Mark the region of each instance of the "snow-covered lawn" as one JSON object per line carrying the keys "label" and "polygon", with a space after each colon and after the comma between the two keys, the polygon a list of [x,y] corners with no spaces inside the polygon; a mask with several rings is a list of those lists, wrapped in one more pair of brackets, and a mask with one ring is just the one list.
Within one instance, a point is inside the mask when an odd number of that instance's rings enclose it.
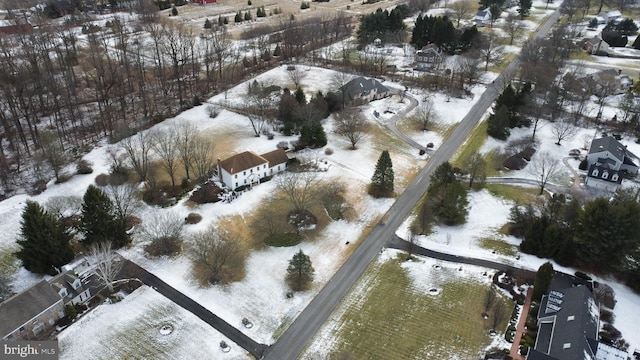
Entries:
{"label": "snow-covered lawn", "polygon": [[[105,304],[96,308],[63,331],[58,337],[60,353],[60,358],[68,360],[77,359],[158,359],[245,359],[250,358],[244,350],[194,315],[174,303],[147,286],[142,286],[119,302],[114,304]],[[220,346],[220,341],[225,341],[231,349],[227,352],[223,352]]]}

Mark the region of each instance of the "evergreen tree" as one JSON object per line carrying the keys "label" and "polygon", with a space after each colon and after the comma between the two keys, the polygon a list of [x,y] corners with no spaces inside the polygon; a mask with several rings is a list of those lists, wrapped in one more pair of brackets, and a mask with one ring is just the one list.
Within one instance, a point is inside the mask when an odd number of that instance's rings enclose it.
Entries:
{"label": "evergreen tree", "polygon": [[235,23],[239,23],[243,21],[243,17],[241,11],[238,11],[235,16],[234,21]]}
{"label": "evergreen tree", "polygon": [[66,264],[73,259],[74,255],[70,245],[71,236],[63,225],[52,215],[46,212],[37,202],[28,201],[22,215],[21,226],[21,237],[16,243],[21,247],[16,253],[17,258],[21,260],[24,267],[28,270],[35,273],[54,275],[61,266]]}
{"label": "evergreen tree", "polygon": [[212,25],[211,21],[207,18],[205,21],[204,25],[204,29],[211,29]]}
{"label": "evergreen tree", "polygon": [[85,235],[84,243],[88,245],[96,242],[111,241],[117,247],[121,247],[129,242],[129,237],[126,233],[125,219],[119,219],[115,216],[112,202],[106,194],[100,189],[90,184],[83,198],[81,225],[81,229]]}
{"label": "evergreen tree", "polygon": [[532,0],[519,0],[518,3],[518,7],[517,11],[520,16],[521,19],[523,19],[529,15],[532,5]]}
{"label": "evergreen tree", "polygon": [[445,162],[439,165],[431,176],[430,179],[430,184],[427,192],[431,192],[443,187],[456,181],[456,176],[454,172],[451,164],[446,160]]}
{"label": "evergreen tree", "polygon": [[172,8],[171,12],[172,16],[176,16],[178,15],[178,11],[176,7],[175,8],[175,4]]}
{"label": "evergreen tree", "polygon": [[554,272],[553,265],[549,262],[547,262],[541,265],[536,273],[535,279],[532,299],[535,301],[541,301],[543,295],[544,295],[549,291],[549,287],[551,283],[553,276]]}
{"label": "evergreen tree", "polygon": [[310,258],[300,250],[298,251],[289,262],[287,273],[285,280],[288,285],[292,290],[297,291],[305,290],[313,280],[314,276],[314,270]]}
{"label": "evergreen tree", "polygon": [[250,10],[245,11],[244,20],[248,21],[253,19],[251,15]]}
{"label": "evergreen tree", "polygon": [[433,208],[436,216],[440,222],[448,226],[464,224],[468,213],[467,205],[468,207],[467,191],[458,180],[444,186],[441,191],[439,204]]}
{"label": "evergreen tree", "polygon": [[374,173],[372,177],[372,182],[369,191],[370,194],[375,197],[389,197],[393,196],[394,186],[394,173],[390,156],[388,150],[384,150],[378,160],[376,166]]}
{"label": "evergreen tree", "polygon": [[279,57],[281,54],[281,49],[279,44],[277,44],[274,50],[273,55],[275,57]]}
{"label": "evergreen tree", "polygon": [[510,133],[509,124],[509,116],[507,107],[503,105],[504,106],[499,107],[495,113],[490,115],[488,121],[487,134],[492,137],[502,140],[506,140]]}
{"label": "evergreen tree", "polygon": [[294,96],[298,104],[306,105],[307,103],[306,96],[303,91],[299,86],[294,93]]}
{"label": "evergreen tree", "polygon": [[224,24],[224,18],[221,16],[219,16],[218,21],[218,25],[221,26]]}
{"label": "evergreen tree", "polygon": [[300,141],[302,146],[308,146],[313,148],[320,147],[324,147],[327,143],[327,139],[326,134],[322,126],[319,121],[314,121],[310,126],[308,125],[303,126],[300,133]]}

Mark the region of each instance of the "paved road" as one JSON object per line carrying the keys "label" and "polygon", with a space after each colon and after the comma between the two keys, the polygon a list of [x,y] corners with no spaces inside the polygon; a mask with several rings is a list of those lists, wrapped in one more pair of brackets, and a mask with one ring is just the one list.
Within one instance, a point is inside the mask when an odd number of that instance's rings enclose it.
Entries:
{"label": "paved road", "polygon": [[[489,86],[480,98],[441,147],[435,151],[426,165],[388,211],[386,225],[378,224],[352,254],[320,292],[300,314],[273,346],[266,350],[265,359],[278,360],[288,360],[297,358],[340,302],[358,280],[387,241],[393,238],[397,229],[415,206],[428,187],[431,174],[442,163],[449,160],[463,143],[469,134],[498,95],[496,86]],[[535,37],[543,37],[558,19],[560,14],[556,11],[544,25],[540,27]],[[517,68],[519,62],[516,58],[494,82],[499,84],[505,81]]]}
{"label": "paved road", "polygon": [[157,277],[129,260],[123,259],[124,263],[119,278],[123,279],[134,278],[138,279],[175,303],[195,315],[254,356],[259,360],[262,356],[266,346],[258,343],[254,341],[246,335],[193,300],[169,285]]}
{"label": "paved road", "polygon": [[[535,277],[535,271],[524,269],[506,264],[484,259],[472,258],[445,253],[432,250],[414,244],[413,247],[412,253],[436,259],[445,261],[478,266],[512,273],[519,272],[524,272],[525,276],[531,277]],[[388,247],[400,250],[408,251],[411,244],[407,241],[395,235],[388,244]]]}

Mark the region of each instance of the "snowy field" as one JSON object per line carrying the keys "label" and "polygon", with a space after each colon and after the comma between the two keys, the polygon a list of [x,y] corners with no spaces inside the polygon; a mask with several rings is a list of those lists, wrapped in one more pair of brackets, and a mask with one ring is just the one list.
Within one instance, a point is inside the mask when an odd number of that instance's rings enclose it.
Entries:
{"label": "snowy field", "polygon": [[[75,360],[92,359],[158,359],[176,360],[181,359],[222,359],[237,360],[250,358],[244,350],[212,328],[194,315],[175,304],[149,287],[142,286],[119,303],[102,305],[96,308],[63,331],[58,338],[61,359]],[[230,348],[229,352],[223,352],[220,346],[220,341],[225,341]]]}

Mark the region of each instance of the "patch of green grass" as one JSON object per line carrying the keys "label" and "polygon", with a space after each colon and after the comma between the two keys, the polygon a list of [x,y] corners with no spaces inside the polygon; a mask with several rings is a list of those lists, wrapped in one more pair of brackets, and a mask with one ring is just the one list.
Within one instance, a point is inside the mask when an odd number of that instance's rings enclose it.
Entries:
{"label": "patch of green grass", "polygon": [[485,249],[492,250],[499,254],[507,256],[515,256],[517,253],[517,249],[515,246],[498,239],[488,238],[483,238],[478,240],[478,245]]}
{"label": "patch of green grass", "polygon": [[513,185],[503,184],[487,184],[486,187],[489,192],[493,195],[504,199],[511,200],[519,204],[525,204],[536,200],[540,189],[535,188],[523,187]]}
{"label": "patch of green grass", "polygon": [[0,249],[0,277],[4,277],[9,276],[15,273],[17,269],[17,259],[13,253],[17,250],[12,247],[8,247]]}
{"label": "patch of green grass", "polygon": [[457,153],[454,160],[452,162],[453,167],[461,167],[473,153],[477,152],[483,144],[487,138],[487,133],[488,121],[482,121],[479,125],[474,128],[467,140]]}
{"label": "patch of green grass", "polygon": [[[424,358],[428,359],[449,358],[455,355],[458,359],[477,359],[480,352],[492,342],[488,334],[488,324],[481,316],[486,285],[456,276],[455,269],[441,268],[443,282],[437,285],[442,288],[442,294],[435,296],[426,295],[422,290],[415,289],[411,279],[400,265],[400,259],[372,265],[359,287],[367,290],[360,293],[356,291],[347,298],[346,309],[337,328],[338,350],[347,350],[357,359],[405,359]],[[506,322],[498,328],[507,327]]]}
{"label": "patch of green grass", "polygon": [[265,244],[270,246],[277,247],[289,247],[294,246],[300,243],[304,239],[301,235],[294,233],[277,233],[270,236],[265,239]]}

